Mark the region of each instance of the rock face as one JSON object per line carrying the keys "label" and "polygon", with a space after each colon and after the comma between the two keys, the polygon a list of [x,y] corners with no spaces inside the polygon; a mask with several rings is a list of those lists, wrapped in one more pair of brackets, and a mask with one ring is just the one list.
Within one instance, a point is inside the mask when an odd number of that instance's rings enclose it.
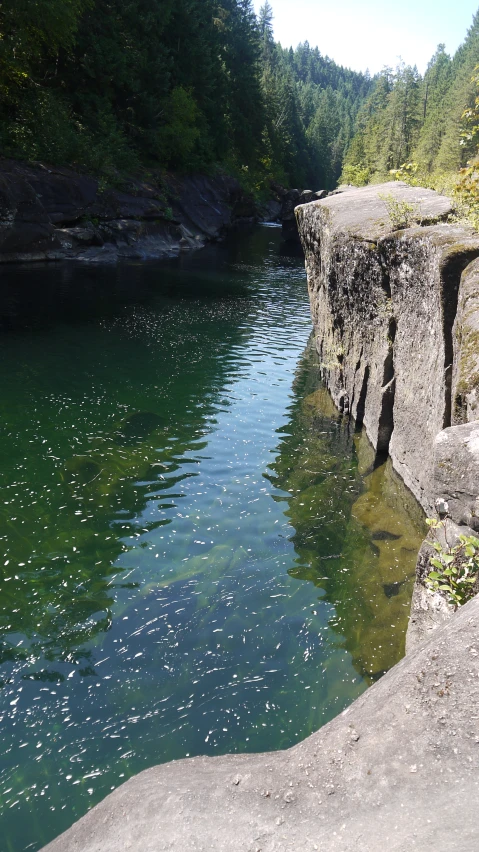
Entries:
{"label": "rock face", "polygon": [[434,447],[434,469],[433,492],[446,502],[449,517],[458,524],[470,527],[477,533],[479,532],[479,420],[467,424],[445,429],[436,436]]}
{"label": "rock face", "polygon": [[60,167],[50,168],[0,159],[0,262],[51,260],[70,258],[91,262],[109,262],[122,257],[141,258],[164,256],[203,245],[205,241],[217,239],[238,219],[251,217],[255,213],[252,199],[245,196],[237,182],[224,174],[214,177],[192,176],[179,179],[171,175],[163,177],[160,182],[131,180],[120,190],[102,188],[97,180]]}
{"label": "rock face", "polygon": [[459,293],[458,308],[453,331],[454,357],[452,384],[452,419],[453,425],[465,423],[475,419],[479,419],[479,260],[470,264],[463,273]]}
{"label": "rock face", "polygon": [[317,192],[306,190],[291,189],[283,193],[281,201],[281,208],[279,216],[282,226],[282,233],[283,239],[287,242],[300,243],[300,239],[297,222],[295,216],[295,208],[300,205],[307,204],[313,201],[326,197],[328,194],[326,190],[321,190]]}
{"label": "rock face", "polygon": [[[461,336],[461,327],[455,325],[460,286],[473,286],[471,272],[461,274],[479,254],[479,236],[471,229],[441,222],[451,211],[449,200],[431,191],[394,183],[360,189],[348,189],[327,198],[298,208],[296,213],[305,253],[311,305],[324,377],[338,407],[363,424],[376,451],[390,454],[394,466],[426,511],[433,512],[436,493],[433,458],[437,434],[452,424],[452,382],[455,374],[457,388],[466,381],[464,370],[460,375],[454,355],[454,336],[463,348],[470,348],[470,337]],[[468,374],[472,397],[474,381]],[[468,322],[473,324],[469,307]]]}
{"label": "rock face", "polygon": [[413,655],[402,661],[337,718],[291,750],[262,755],[242,755],[184,760],[146,770],[115,791],[59,838],[45,848],[44,852],[167,852],[314,852],[382,852],[386,849],[398,852],[434,850],[438,852],[475,852],[479,847],[479,831],[476,808],[479,773],[479,731],[476,709],[479,697],[479,597],[465,606]]}
{"label": "rock face", "polygon": [[[323,375],[337,406],[363,424],[377,453],[389,452],[394,467],[430,516],[439,504],[456,530],[454,535],[479,533],[479,362],[479,254],[479,236],[471,228],[445,222],[451,212],[450,201],[432,191],[397,183],[360,189],[344,188],[328,198],[295,210],[305,253],[312,312]],[[407,644],[408,653],[453,613],[443,597],[429,592],[423,582],[430,569],[431,545],[427,540],[420,550]]]}

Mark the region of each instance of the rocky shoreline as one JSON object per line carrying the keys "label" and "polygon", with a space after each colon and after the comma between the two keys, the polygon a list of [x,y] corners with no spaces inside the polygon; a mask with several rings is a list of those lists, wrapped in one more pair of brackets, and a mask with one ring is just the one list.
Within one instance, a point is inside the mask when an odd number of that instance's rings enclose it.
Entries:
{"label": "rocky shoreline", "polygon": [[[65,260],[70,259],[90,263],[111,263],[123,259],[145,259],[177,255],[181,251],[201,248],[206,242],[219,239],[237,222],[252,221],[258,214],[252,198],[247,195],[236,180],[225,174],[181,176],[169,174],[143,179],[131,178],[123,181],[120,188],[113,188],[90,176],[80,174],[68,168],[31,164],[10,160],[0,160],[0,263]],[[279,203],[273,206],[273,213],[279,213]]]}
{"label": "rocky shoreline", "polygon": [[27,163],[0,158],[0,263],[75,260],[85,263],[113,263],[123,259],[153,259],[177,255],[181,252],[203,248],[206,243],[222,239],[231,228],[238,224],[265,221],[281,224],[285,242],[300,243],[294,208],[326,196],[327,191],[288,190],[277,184],[272,185],[269,201],[260,204],[244,190],[236,179],[223,172],[212,175],[178,175],[166,173],[140,178],[123,178],[116,188],[99,179],[78,173],[69,168],[38,163]]}
{"label": "rocky shoreline", "polygon": [[479,693],[478,660],[479,598],[473,599],[413,654],[409,655],[335,719],[300,744],[286,751],[181,760],[148,769],[122,785],[46,848],[44,852],[211,852],[384,852],[385,847],[392,852],[477,852],[479,837],[475,808],[479,775],[479,732],[476,709]]}

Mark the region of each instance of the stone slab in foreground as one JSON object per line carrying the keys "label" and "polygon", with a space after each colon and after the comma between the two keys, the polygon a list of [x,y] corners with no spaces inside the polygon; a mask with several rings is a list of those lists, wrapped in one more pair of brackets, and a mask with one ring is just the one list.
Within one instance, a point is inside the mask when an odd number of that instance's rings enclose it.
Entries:
{"label": "stone slab in foreground", "polygon": [[395,852],[476,852],[479,848],[479,822],[477,815],[479,776],[479,596],[464,607],[425,644],[390,671],[344,713],[295,748],[279,753],[184,760],[147,770],[123,785],[59,838],[45,848],[44,852],[207,852]]}

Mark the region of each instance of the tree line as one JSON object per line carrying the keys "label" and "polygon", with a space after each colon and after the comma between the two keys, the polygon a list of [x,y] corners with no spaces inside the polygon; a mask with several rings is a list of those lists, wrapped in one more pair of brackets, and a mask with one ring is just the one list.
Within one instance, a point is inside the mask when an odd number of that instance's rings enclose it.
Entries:
{"label": "tree line", "polygon": [[467,116],[474,119],[477,91],[477,76],[474,72],[479,60],[479,10],[475,15],[465,40],[453,57],[447,55],[444,45],[439,45],[423,76],[419,74],[417,68],[401,64],[395,69],[386,68],[376,77],[371,91],[358,111],[356,130],[344,160],[342,182],[360,185],[398,177],[441,188],[448,185],[448,177],[464,168],[477,151],[477,137],[467,126]]}
{"label": "tree line", "polygon": [[373,87],[371,77],[342,68],[307,43],[285,50],[273,40],[273,10],[267,1],[256,17],[251,0],[2,0],[0,7],[0,150],[3,156],[62,164],[107,175],[157,167],[182,171],[206,171],[221,165],[257,191],[275,181],[292,187],[332,188],[337,181],[361,111]]}

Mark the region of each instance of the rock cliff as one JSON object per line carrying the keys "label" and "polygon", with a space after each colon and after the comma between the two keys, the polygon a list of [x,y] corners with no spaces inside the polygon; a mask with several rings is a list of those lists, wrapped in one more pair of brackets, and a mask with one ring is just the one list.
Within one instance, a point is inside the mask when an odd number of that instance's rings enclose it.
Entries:
{"label": "rock cliff", "polygon": [[236,181],[226,175],[177,177],[170,175],[148,180],[130,179],[119,189],[105,187],[97,180],[65,168],[0,160],[0,262],[10,262],[72,258],[88,262],[111,262],[123,257],[142,259],[170,255],[186,249],[200,247],[207,241],[217,239],[237,220],[253,216],[255,212],[252,200],[245,195]]}
{"label": "rock cliff", "polygon": [[[324,378],[338,407],[363,424],[377,453],[389,452],[394,466],[426,511],[433,512],[436,498],[446,496],[447,488],[434,464],[448,442],[471,448],[471,442],[455,424],[464,424],[476,416],[476,391],[479,380],[477,339],[479,324],[478,263],[470,263],[479,256],[479,236],[471,228],[447,222],[452,210],[449,200],[431,191],[394,183],[360,189],[348,188],[323,200],[297,208],[296,213],[305,254],[311,306]],[[475,526],[472,518],[477,480],[470,477],[458,497],[453,520]]]}
{"label": "rock cliff", "polygon": [[[469,227],[452,222],[450,201],[434,192],[397,182],[359,189],[347,187],[327,198],[295,209],[305,254],[310,300],[323,376],[338,408],[363,425],[377,454],[390,454],[393,465],[429,516],[440,504],[448,518],[449,541],[479,531],[479,283],[479,235]],[[428,593],[423,583],[432,551],[426,541],[419,555],[408,642],[408,651],[452,614],[442,597]]]}

